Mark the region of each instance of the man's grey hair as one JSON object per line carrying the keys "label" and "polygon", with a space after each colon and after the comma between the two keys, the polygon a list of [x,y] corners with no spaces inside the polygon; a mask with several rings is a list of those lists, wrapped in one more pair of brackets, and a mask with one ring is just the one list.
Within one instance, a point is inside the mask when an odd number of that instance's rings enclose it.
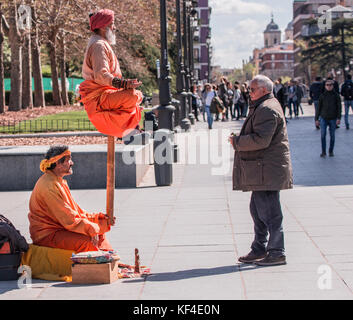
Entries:
{"label": "man's grey hair", "polygon": [[273,91],[273,87],[274,85],[271,79],[266,76],[262,75],[258,75],[254,77],[251,82],[256,82],[259,88],[260,87],[266,88],[266,90],[270,93],[274,92]]}

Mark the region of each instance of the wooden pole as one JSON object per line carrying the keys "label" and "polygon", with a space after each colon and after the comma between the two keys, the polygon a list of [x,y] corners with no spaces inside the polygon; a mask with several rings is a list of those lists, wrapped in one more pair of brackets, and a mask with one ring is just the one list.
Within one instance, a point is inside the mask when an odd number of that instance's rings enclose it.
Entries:
{"label": "wooden pole", "polygon": [[114,226],[114,201],[115,179],[115,137],[113,136],[108,136],[107,155],[107,193],[106,214],[108,215],[109,219],[109,223]]}

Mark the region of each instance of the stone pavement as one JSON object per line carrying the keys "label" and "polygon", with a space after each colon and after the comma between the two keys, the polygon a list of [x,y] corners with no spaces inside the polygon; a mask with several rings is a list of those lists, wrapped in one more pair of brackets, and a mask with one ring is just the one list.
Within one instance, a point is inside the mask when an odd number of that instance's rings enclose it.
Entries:
{"label": "stone pavement", "polygon": [[[141,263],[151,267],[153,273],[145,279],[124,279],[109,285],[73,285],[69,283],[33,280],[31,289],[18,289],[16,281],[0,282],[0,299],[82,299],[181,300],[289,299],[353,299],[353,161],[353,130],[345,130],[344,124],[337,131],[335,157],[320,158],[320,132],[315,129],[312,114],[313,107],[305,105],[305,116],[291,120],[288,124],[293,165],[295,189],[280,192],[283,210],[287,265],[271,267],[258,267],[238,263],[236,258],[248,252],[253,238],[253,226],[249,211],[250,193],[232,191],[231,167],[233,159],[233,153],[224,135],[240,129],[242,121],[216,122],[210,137],[205,122],[196,123],[191,133],[177,135],[176,140],[180,149],[180,162],[174,165],[174,181],[172,187],[155,187],[153,168],[149,170],[140,186],[134,189],[117,189],[115,209],[117,223],[108,235],[113,247],[119,251],[122,261],[133,264],[134,248],[140,248]],[[0,192],[1,213],[7,216],[30,242],[27,215],[30,192]],[[102,211],[105,206],[105,190],[73,190],[73,195],[79,204],[88,211]],[[192,151],[196,151],[196,158],[191,157]],[[222,171],[219,164],[221,157],[223,161]],[[201,152],[205,157],[198,157]]]}

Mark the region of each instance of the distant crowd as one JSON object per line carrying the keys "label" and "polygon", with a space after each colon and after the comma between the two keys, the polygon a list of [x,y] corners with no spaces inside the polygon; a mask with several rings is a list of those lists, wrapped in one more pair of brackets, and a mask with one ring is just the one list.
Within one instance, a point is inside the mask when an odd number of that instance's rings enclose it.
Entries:
{"label": "distant crowd", "polygon": [[[222,77],[218,85],[207,83],[203,85],[194,85],[192,89],[193,97],[192,107],[196,121],[200,121],[199,116],[202,115],[203,121],[207,121],[210,129],[212,129],[213,121],[224,121],[239,120],[247,117],[250,103],[250,91],[248,82],[241,83],[237,81],[233,83],[228,81],[226,77]],[[308,87],[293,80],[282,84],[282,80],[280,77],[274,84],[274,88],[273,93],[280,103],[284,113],[291,119],[299,116],[299,111],[304,114],[301,104],[302,99],[308,96],[309,89]],[[212,108],[212,104],[217,96],[221,102],[220,108]]]}

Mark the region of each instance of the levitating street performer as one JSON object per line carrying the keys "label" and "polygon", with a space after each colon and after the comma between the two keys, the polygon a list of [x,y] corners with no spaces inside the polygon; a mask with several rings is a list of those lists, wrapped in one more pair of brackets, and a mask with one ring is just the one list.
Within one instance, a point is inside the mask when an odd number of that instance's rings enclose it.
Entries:
{"label": "levitating street performer", "polygon": [[73,163],[68,146],[60,145],[50,147],[40,165],[40,170],[44,173],[37,182],[30,197],[29,210],[30,234],[34,245],[71,250],[76,252],[80,252],[104,250],[113,250],[106,238],[104,234],[110,230],[110,225],[108,221],[108,217],[102,213],[95,213],[91,214],[80,208],[73,198],[67,183],[63,177],[73,173],[72,169]]}
{"label": "levitating street performer", "polygon": [[89,40],[85,54],[82,73],[85,80],[80,86],[81,101],[84,105],[90,120],[97,130],[107,135],[114,136],[120,138],[128,134],[137,127],[141,118],[140,104],[142,101],[142,93],[135,89],[142,83],[135,79],[123,79],[117,58],[111,46],[115,44],[115,37],[114,12],[107,9],[103,9],[90,16],[90,29],[93,33]]}

